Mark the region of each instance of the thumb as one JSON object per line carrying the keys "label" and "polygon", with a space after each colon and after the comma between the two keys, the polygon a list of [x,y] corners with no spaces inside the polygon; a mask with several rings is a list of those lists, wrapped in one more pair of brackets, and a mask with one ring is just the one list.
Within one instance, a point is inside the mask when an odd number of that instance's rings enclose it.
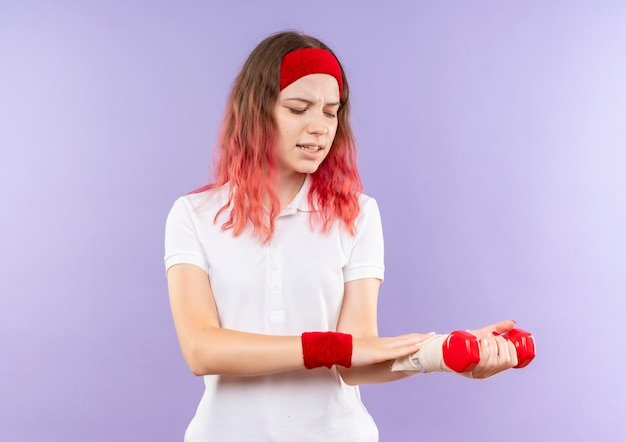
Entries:
{"label": "thumb", "polygon": [[492,326],[498,334],[506,333],[515,327],[516,323],[514,320],[504,320],[506,321],[501,321],[497,323],[496,323]]}

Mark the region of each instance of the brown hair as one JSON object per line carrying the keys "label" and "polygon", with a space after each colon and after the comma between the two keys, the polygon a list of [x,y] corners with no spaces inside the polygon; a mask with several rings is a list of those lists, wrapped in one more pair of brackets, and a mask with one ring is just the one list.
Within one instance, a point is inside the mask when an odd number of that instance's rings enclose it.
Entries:
{"label": "brown hair", "polygon": [[[230,192],[228,204],[219,211],[217,216],[232,204],[229,219],[221,226],[226,229],[232,228],[235,236],[239,235],[249,222],[262,240],[270,240],[274,230],[274,221],[280,211],[280,203],[277,195],[278,169],[274,154],[276,135],[276,126],[273,114],[279,91],[281,61],[286,54],[297,49],[312,47],[324,49],[334,54],[331,49],[318,39],[304,34],[289,31],[274,34],[265,39],[252,51],[235,80],[228,100],[216,151],[218,156],[215,166],[215,182],[202,189],[213,188],[230,182]],[[308,196],[310,204],[317,204],[323,230],[328,230],[335,219],[340,218],[349,231],[353,232],[354,221],[359,212],[358,195],[363,189],[356,165],[356,149],[350,122],[349,86],[342,66],[343,91],[337,116],[338,125],[334,141],[328,155],[316,172],[312,174],[312,186]],[[263,205],[264,198],[269,198],[269,204],[269,215]]]}

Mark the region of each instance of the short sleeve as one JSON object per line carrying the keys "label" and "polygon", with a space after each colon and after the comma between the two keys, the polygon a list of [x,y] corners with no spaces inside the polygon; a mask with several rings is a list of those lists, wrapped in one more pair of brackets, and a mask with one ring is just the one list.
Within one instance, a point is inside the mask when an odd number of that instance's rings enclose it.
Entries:
{"label": "short sleeve", "polygon": [[193,264],[201,268],[208,273],[208,262],[202,246],[198,238],[196,227],[192,214],[193,208],[187,198],[181,197],[174,204],[167,218],[165,232],[165,256],[164,258],[166,271],[171,267],[177,264]]}
{"label": "short sleeve", "polygon": [[360,201],[361,207],[360,213],[355,223],[355,234],[353,238],[347,264],[343,270],[345,282],[359,279],[370,278],[384,279],[384,246],[382,226],[379,209],[375,200],[368,197],[362,196]]}

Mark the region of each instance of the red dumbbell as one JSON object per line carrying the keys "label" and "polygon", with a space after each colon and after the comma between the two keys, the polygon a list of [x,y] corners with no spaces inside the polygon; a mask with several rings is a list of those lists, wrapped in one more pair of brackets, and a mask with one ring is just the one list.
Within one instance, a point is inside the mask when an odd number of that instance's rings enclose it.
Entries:
{"label": "red dumbbell", "polygon": [[[458,373],[468,372],[474,369],[480,360],[480,351],[478,339],[471,333],[464,331],[454,331],[447,336],[443,343],[442,349],[443,353],[443,359],[446,366]],[[518,359],[518,363],[514,368],[522,368],[528,365],[532,361],[535,356],[535,343],[532,334],[521,329],[513,329],[501,335],[506,339],[512,342],[515,346]]]}

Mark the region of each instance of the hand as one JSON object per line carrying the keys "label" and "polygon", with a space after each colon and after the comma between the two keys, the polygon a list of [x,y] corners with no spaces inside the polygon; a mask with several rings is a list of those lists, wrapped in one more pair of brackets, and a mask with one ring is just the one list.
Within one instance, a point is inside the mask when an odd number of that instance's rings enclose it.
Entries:
{"label": "hand", "polygon": [[470,332],[480,339],[480,345],[481,359],[474,369],[470,373],[473,378],[483,379],[494,375],[500,372],[518,365],[517,352],[513,343],[499,335],[505,333],[515,327],[515,322],[511,320],[496,323],[478,330],[471,330]]}
{"label": "hand", "polygon": [[421,343],[435,335],[432,333],[427,334],[408,334],[395,337],[385,338],[376,337],[358,338],[353,338],[353,343],[352,366],[354,367],[370,365],[410,355],[416,352],[420,349]]}

